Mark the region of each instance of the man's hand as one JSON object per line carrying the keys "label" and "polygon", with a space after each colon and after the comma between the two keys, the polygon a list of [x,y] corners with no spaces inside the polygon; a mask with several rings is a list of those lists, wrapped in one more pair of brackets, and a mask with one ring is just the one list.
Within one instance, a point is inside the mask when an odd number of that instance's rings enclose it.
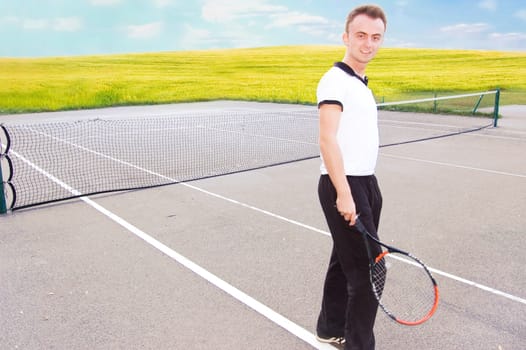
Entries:
{"label": "man's hand", "polygon": [[338,196],[336,202],[336,207],[338,211],[343,217],[346,221],[348,221],[350,226],[353,226],[357,217],[355,204],[352,196],[348,195],[344,195],[342,196]]}

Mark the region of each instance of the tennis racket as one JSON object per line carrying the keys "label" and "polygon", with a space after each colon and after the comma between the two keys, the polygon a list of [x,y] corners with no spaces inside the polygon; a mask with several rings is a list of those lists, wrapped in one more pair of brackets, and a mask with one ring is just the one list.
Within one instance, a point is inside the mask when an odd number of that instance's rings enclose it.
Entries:
{"label": "tennis racket", "polygon": [[[413,326],[422,324],[434,314],[438,306],[439,294],[437,283],[427,268],[420,260],[409,253],[382,243],[369,233],[361,221],[357,218],[354,226],[363,236],[369,260],[370,274],[370,281],[373,292],[382,310],[393,320],[403,325]],[[370,240],[387,249],[376,256],[371,255]]]}

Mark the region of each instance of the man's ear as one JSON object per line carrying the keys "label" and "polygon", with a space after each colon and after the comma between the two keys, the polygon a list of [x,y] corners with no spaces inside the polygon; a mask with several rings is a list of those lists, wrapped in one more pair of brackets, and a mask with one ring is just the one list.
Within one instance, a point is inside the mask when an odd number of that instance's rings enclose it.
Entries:
{"label": "man's ear", "polygon": [[349,40],[349,36],[347,32],[344,32],[342,35],[342,39],[344,44],[347,46],[348,46]]}

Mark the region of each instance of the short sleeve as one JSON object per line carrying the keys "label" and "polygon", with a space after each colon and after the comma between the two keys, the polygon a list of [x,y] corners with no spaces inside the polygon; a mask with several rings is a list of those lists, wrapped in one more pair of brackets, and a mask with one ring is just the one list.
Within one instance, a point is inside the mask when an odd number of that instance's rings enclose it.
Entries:
{"label": "short sleeve", "polygon": [[331,69],[321,78],[318,84],[317,91],[317,100],[318,108],[325,104],[332,104],[339,105],[343,109],[343,102],[344,100],[343,95],[344,91],[337,73],[334,69]]}

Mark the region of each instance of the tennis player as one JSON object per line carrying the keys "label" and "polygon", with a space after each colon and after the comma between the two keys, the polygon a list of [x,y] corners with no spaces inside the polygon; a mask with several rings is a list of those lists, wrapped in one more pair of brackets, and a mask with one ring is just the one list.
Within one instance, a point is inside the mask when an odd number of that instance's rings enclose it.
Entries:
{"label": "tennis player", "polygon": [[[375,56],[383,40],[386,27],[386,17],[380,6],[364,5],[354,9],[348,15],[343,36],[346,52],[342,62],[338,62],[324,74],[318,85],[317,92],[319,115],[319,140],[322,163],[318,189],[320,203],[333,239],[333,248],[325,281],[321,309],[317,324],[317,339],[322,342],[339,344],[346,350],[371,350],[375,348],[374,326],[378,305],[370,287],[367,254],[362,236],[352,227],[358,214],[360,219],[371,234],[377,236],[382,200],[375,173],[379,144],[376,103],[365,75],[366,66]],[[373,256],[379,253],[380,247],[373,247]]]}

